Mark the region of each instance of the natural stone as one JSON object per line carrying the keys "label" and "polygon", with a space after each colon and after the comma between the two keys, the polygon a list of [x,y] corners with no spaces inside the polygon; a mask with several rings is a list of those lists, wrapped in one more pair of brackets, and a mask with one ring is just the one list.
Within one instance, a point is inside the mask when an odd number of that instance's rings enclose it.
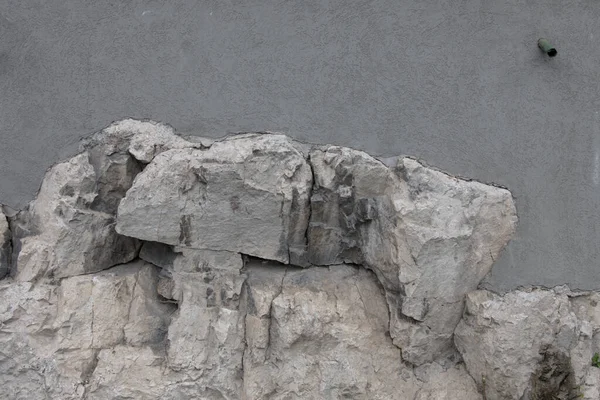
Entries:
{"label": "natural stone", "polygon": [[181,249],[181,253],[174,261],[173,281],[174,280],[173,298],[179,302],[179,308],[169,328],[168,335],[169,344],[167,353],[168,367],[175,371],[184,371],[198,383],[228,399],[240,398],[242,389],[242,360],[244,349],[244,337],[243,314],[239,309],[239,300],[241,288],[246,276],[240,272],[243,266],[242,258],[237,254],[228,252]]}
{"label": "natural stone", "polygon": [[293,147],[288,138],[282,135],[246,135],[214,143],[208,150],[188,149],[169,150],[158,155],[138,177],[119,206],[117,229],[121,234],[145,240],[192,248],[231,251],[283,262],[300,263],[305,251],[305,234],[309,213],[309,199],[312,182],[311,169],[301,153]]}
{"label": "natural stone", "polygon": [[161,342],[165,338],[173,307],[166,303],[161,303],[157,295],[158,272],[155,267],[142,261],[118,266],[96,274],[72,277],[62,280],[59,290],[57,316],[55,324],[59,349],[94,349],[107,348],[123,343],[134,346]]}
{"label": "natural stone", "polygon": [[171,246],[162,243],[152,242],[144,242],[140,250],[139,257],[142,259],[159,267],[166,272],[172,273],[174,262],[177,256]]}
{"label": "natural stone", "polygon": [[[116,399],[138,399],[142,400],[163,399],[177,399],[177,397],[168,397],[164,395],[171,382],[169,378],[169,371],[164,368],[164,356],[149,347],[133,347],[118,345],[112,348],[100,350],[97,357],[97,364],[86,388],[86,399],[93,400]],[[193,397],[178,397],[182,399]]]}
{"label": "natural stone", "polygon": [[366,270],[348,266],[333,266],[329,268],[294,269],[281,271],[273,277],[270,268],[249,269],[249,279],[244,300],[247,305],[246,324],[248,343],[244,359],[244,386],[246,399],[325,398],[380,399],[400,398],[413,399],[420,388],[410,369],[402,364],[400,351],[386,334],[388,327],[388,312],[384,297],[374,275]]}
{"label": "natural stone", "polygon": [[399,159],[396,166],[389,167],[363,152],[336,146],[328,146],[311,151],[310,158],[314,173],[315,187],[311,200],[312,211],[308,233],[309,259],[313,264],[333,264],[344,262],[363,264],[374,271],[385,288],[391,316],[390,332],[395,344],[401,348],[404,359],[418,365],[432,360],[452,350],[452,334],[461,317],[465,294],[476,288],[514,232],[516,221],[516,212],[510,193],[506,190],[456,178],[431,169],[410,158]]}
{"label": "natural stone", "polygon": [[[526,296],[518,292],[501,296],[475,290],[514,230],[516,219],[513,201],[507,190],[451,177],[406,157],[387,165],[360,151],[334,146],[310,146],[273,133],[235,135],[217,140],[178,137],[169,125],[129,119],[117,122],[86,139],[78,155],[49,169],[37,197],[26,210],[10,216],[10,230],[0,214],[0,266],[11,274],[0,282],[0,398],[12,399],[269,399],[468,400],[491,399],[573,394],[576,384],[586,399],[598,399],[599,369],[591,366],[592,353],[599,351],[600,318],[594,305],[600,300],[595,293],[575,294],[564,288]],[[500,366],[492,353],[495,341],[503,352]],[[470,291],[467,311],[463,317],[464,298]],[[3,262],[13,246],[11,263]],[[490,312],[490,320],[479,316]]]}
{"label": "natural stone", "polygon": [[414,400],[448,400],[452,399],[461,400],[479,400],[483,398],[478,391],[474,381],[468,377],[468,373],[462,364],[457,364],[446,366],[433,362],[435,363],[426,364],[415,371],[415,375],[421,383],[422,387],[417,394]]}
{"label": "natural stone", "polygon": [[13,225],[15,264],[14,268],[15,279],[22,281],[36,280],[45,277],[65,277],[98,271],[132,260],[136,256],[139,246],[138,240],[118,235],[115,229],[115,216],[110,213],[94,209],[100,188],[104,191],[111,192],[107,185],[97,186],[98,179],[94,168],[90,163],[90,155],[85,152],[65,162],[57,164],[49,170],[44,179],[37,197],[29,206],[28,210],[19,214]]}
{"label": "natural stone", "polygon": [[28,282],[14,282],[10,278],[0,281],[0,399],[42,399],[47,398],[49,390],[60,391],[57,387],[47,388],[44,374],[48,364],[47,359],[53,352],[54,348],[50,334],[52,330],[52,319],[56,314],[56,292],[53,286],[39,284],[35,286]]}
{"label": "natural stone", "polygon": [[[147,164],[153,160],[156,155],[167,150],[187,148],[193,147],[202,148],[202,145],[191,143],[175,134],[173,128],[169,126],[161,124],[146,126],[137,130],[136,134],[132,137],[129,147],[129,152],[139,161]],[[136,121],[131,121],[130,124],[135,124]],[[147,123],[147,125],[152,123]]]}
{"label": "natural stone", "polygon": [[598,399],[600,370],[592,365],[593,354],[599,350],[600,315],[597,308],[599,298],[598,293],[574,294],[560,287],[553,290],[543,289],[517,290],[501,296],[482,290],[472,292],[467,297],[465,315],[455,331],[455,343],[462,356],[469,371],[489,400],[510,399]]}
{"label": "natural stone", "polygon": [[0,398],[11,399],[81,399],[87,391],[87,386],[98,361],[98,352],[103,348],[111,349],[123,343],[133,346],[160,345],[163,341],[174,306],[160,303],[156,294],[156,268],[141,261],[94,274],[64,278],[59,286],[40,283],[3,281],[0,285],[0,342],[2,349],[0,356]]}
{"label": "natural stone", "polygon": [[92,148],[102,148],[104,153],[109,156],[115,154],[130,154],[137,160],[145,164],[149,163],[156,155],[164,151],[176,148],[190,148],[194,147],[199,148],[209,147],[211,144],[204,145],[203,142],[191,142],[175,134],[174,129],[169,125],[149,120],[124,119],[113,123],[100,131],[83,140],[81,149],[86,150]]}

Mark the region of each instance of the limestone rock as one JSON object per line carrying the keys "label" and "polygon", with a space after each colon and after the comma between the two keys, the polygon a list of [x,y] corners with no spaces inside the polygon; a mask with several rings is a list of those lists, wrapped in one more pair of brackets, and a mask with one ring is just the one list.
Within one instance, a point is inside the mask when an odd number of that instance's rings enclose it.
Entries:
{"label": "limestone rock", "polygon": [[195,142],[191,142],[175,134],[174,129],[168,125],[147,121],[143,122],[129,119],[120,122],[107,129],[113,129],[116,131],[128,131],[133,132],[128,149],[129,153],[139,161],[146,164],[152,161],[154,157],[164,151],[172,149],[195,148],[206,148],[210,147],[211,142],[201,141]]}
{"label": "limestone rock", "polygon": [[158,343],[164,339],[170,320],[170,314],[174,311],[172,306],[160,302],[157,295],[158,272],[155,267],[142,261],[118,266],[97,274],[72,277],[62,280],[59,290],[58,313],[55,323],[57,335],[58,348],[66,350],[75,349],[96,349],[107,348],[123,343],[135,346]]}
{"label": "limestone rock", "polygon": [[42,284],[35,286],[28,282],[13,282],[10,278],[0,282],[0,398],[7,399],[45,399],[49,388],[46,387],[44,372],[48,364],[46,357],[52,354],[53,350],[52,341],[48,336],[52,329],[52,320],[56,313],[56,295],[54,287]]}
{"label": "limestone rock", "polygon": [[5,216],[0,209],[0,279],[4,278],[8,274],[10,270],[10,263],[12,255],[12,236],[6,216]]}
{"label": "limestone rock", "polygon": [[328,146],[311,152],[310,158],[314,173],[315,187],[311,200],[312,212],[308,231],[309,259],[313,264],[335,264],[341,262],[363,264],[375,272],[386,290],[391,317],[390,332],[395,344],[402,348],[404,359],[418,365],[430,361],[452,349],[452,334],[462,314],[465,294],[475,289],[490,269],[496,257],[515,231],[516,211],[510,194],[507,190],[455,178],[423,166],[415,160],[404,158],[391,168],[362,152],[337,146]]}
{"label": "limestone rock", "polygon": [[163,345],[173,306],[160,303],[156,291],[156,268],[141,261],[94,274],[65,278],[58,286],[44,283],[14,282],[9,279],[3,281],[0,287],[0,344],[2,348],[0,359],[0,397],[4,399],[82,399],[97,365],[99,349],[114,347],[124,343],[130,346]]}
{"label": "limestone rock", "polygon": [[115,399],[137,399],[141,400],[168,399],[164,394],[170,382],[169,377],[169,371],[163,367],[164,356],[149,347],[133,347],[118,345],[113,348],[99,351],[97,362],[94,372],[90,379],[86,394],[86,399],[94,400]]}
{"label": "limestone rock", "polygon": [[[27,211],[20,213],[13,226],[16,263],[14,267],[15,279],[22,281],[35,280],[44,277],[54,277],[58,278],[98,271],[131,260],[136,256],[139,246],[138,240],[118,235],[115,230],[115,218],[113,214],[94,209],[94,204],[100,194],[96,172],[90,162],[90,155],[86,152],[51,168],[45,177],[37,197],[30,205]],[[108,185],[103,185],[104,190],[110,192]]]}
{"label": "limestone rock", "polygon": [[592,400],[600,398],[600,367],[592,363],[595,354],[600,354],[600,293],[596,292],[591,292],[584,295],[572,296],[571,303],[572,310],[578,318],[579,338],[577,344],[571,351],[570,356],[575,380],[575,384],[579,389],[577,394],[584,400]]}
{"label": "limestone rock", "polygon": [[116,213],[119,202],[131,185],[136,175],[141,171],[141,167],[127,151],[126,147],[130,133],[126,130],[115,129],[115,124],[92,136],[88,141],[83,143],[81,147],[88,156],[89,163],[93,166],[95,174],[95,197],[90,205],[91,209],[112,214]]}
{"label": "limestone rock", "polygon": [[481,400],[482,396],[478,391],[474,381],[470,377],[462,364],[457,364],[445,367],[437,363],[426,364],[415,371],[416,378],[422,382],[422,387],[413,400],[448,400],[452,399],[469,400]]}
{"label": "limestone rock", "polygon": [[189,376],[185,372],[177,373],[165,367],[165,355],[161,351],[151,347],[133,347],[118,345],[111,349],[106,349],[99,352],[97,365],[86,389],[86,399],[93,400],[118,399],[155,400],[155,399],[168,400],[192,399],[197,400],[235,400],[242,398],[238,396],[230,396],[205,385],[203,379],[195,379]]}
{"label": "limestone rock", "polygon": [[149,120],[138,120],[129,118],[123,120],[117,121],[100,131],[95,133],[82,141],[81,149],[86,150],[93,148],[103,148],[106,155],[119,154],[131,154],[139,161],[143,163],[148,163],[160,152],[174,148],[196,147],[200,148],[205,147],[209,147],[210,145],[205,146],[201,143],[193,143],[175,134],[174,129],[169,125]]}
{"label": "limestone rock", "polygon": [[171,246],[162,243],[152,242],[144,242],[140,250],[139,257],[144,260],[155,265],[168,273],[172,273],[174,266],[174,262],[177,256]]}
{"label": "limestone rock", "polygon": [[[531,398],[545,398],[551,393],[556,399],[570,399],[580,395],[573,368],[570,352],[578,346],[581,322],[573,311],[567,294],[548,290],[513,291],[502,297],[480,289],[467,295],[465,315],[455,331],[455,343],[465,362],[468,370],[490,400]],[[592,354],[588,354],[585,364],[589,364]],[[583,375],[579,370],[579,380]]]}
{"label": "limestone rock", "polygon": [[242,387],[242,360],[244,349],[244,337],[243,314],[239,309],[239,297],[245,277],[240,271],[244,265],[239,254],[227,252],[181,249],[181,254],[175,259],[173,275],[174,284],[173,297],[179,301],[179,309],[168,331],[169,344],[167,354],[169,368],[175,371],[184,371],[200,385],[219,395],[211,398],[220,398],[233,399],[240,398]]}
{"label": "limestone rock", "polygon": [[373,274],[362,269],[346,266],[333,266],[329,268],[290,269],[274,275],[267,266],[260,269],[248,268],[249,278],[244,297],[247,308],[246,323],[247,347],[244,359],[244,391],[247,399],[284,399],[288,398],[321,399],[349,398],[354,399],[413,399],[420,388],[410,369],[402,365],[400,352],[387,335],[388,313],[383,294]]}
{"label": "limestone rock", "polygon": [[[486,390],[487,399],[539,395],[555,389],[564,394],[565,382],[578,384],[586,399],[597,399],[600,375],[590,362],[594,352],[600,351],[598,295],[558,291],[512,293],[502,297],[477,291],[469,294],[469,306],[455,334],[465,365],[453,346],[452,335],[463,313],[465,295],[475,289],[514,230],[516,219],[512,198],[506,190],[450,177],[410,159],[400,159],[396,165],[386,165],[360,151],[333,146],[311,148],[279,134],[241,134],[213,141],[178,137],[167,124],[127,119],[113,124],[83,141],[80,155],[51,167],[31,207],[10,218],[10,231],[0,213],[0,275],[7,269],[11,244],[10,276],[0,281],[0,397],[8,399],[185,399],[228,400],[343,399],[481,400],[477,388]],[[497,341],[503,354],[492,353]],[[485,372],[485,385],[477,374]]]}
{"label": "limestone rock", "polygon": [[141,170],[141,165],[128,153],[130,142],[138,135],[164,137],[166,128],[161,124],[130,120],[126,120],[110,126],[83,141],[80,154],[54,166],[47,172],[38,195],[26,211],[20,213],[13,224],[14,228],[15,278],[20,281],[33,280],[44,277],[59,278],[98,271],[129,261],[136,257],[139,246],[138,240],[118,235],[115,230],[116,220],[115,215],[119,203],[132,184],[135,177]]}
{"label": "limestone rock", "polygon": [[158,155],[136,179],[134,184],[120,204],[118,212],[117,229],[121,234],[145,240],[199,249],[232,251],[287,263],[300,263],[305,251],[305,234],[309,213],[309,198],[312,181],[311,169],[301,153],[292,146],[289,139],[282,135],[246,135],[214,143],[208,150],[186,149],[169,150]]}

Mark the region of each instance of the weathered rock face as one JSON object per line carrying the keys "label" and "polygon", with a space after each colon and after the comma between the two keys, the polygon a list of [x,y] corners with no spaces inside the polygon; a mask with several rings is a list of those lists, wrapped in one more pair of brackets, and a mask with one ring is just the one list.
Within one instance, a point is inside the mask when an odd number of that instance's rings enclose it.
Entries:
{"label": "weathered rock face", "polygon": [[159,300],[157,294],[157,269],[141,260],[132,263],[115,267],[97,274],[89,274],[67,278],[62,281],[58,291],[58,309],[54,325],[59,349],[108,348],[123,343],[135,346],[146,344],[160,343],[165,337],[170,320],[170,314],[174,311],[172,306]]}
{"label": "weathered rock face", "polygon": [[[415,376],[412,369],[402,364],[400,351],[392,342],[387,334],[389,319],[384,296],[374,274],[361,268],[342,265],[301,270],[293,268],[267,266],[249,268],[249,275],[243,299],[247,308],[245,322],[248,344],[244,358],[244,392],[247,399],[325,398],[378,399],[435,399],[447,393],[463,399],[480,399],[477,389],[462,369],[444,368],[437,364],[436,374]],[[433,380],[437,378],[445,382],[444,386],[424,385],[422,379]]]}
{"label": "weathered rock face", "polygon": [[172,305],[162,303],[156,292],[157,268],[141,261],[109,269],[100,273],[77,276],[63,279],[59,285],[43,283],[13,282],[10,278],[1,282],[0,289],[0,319],[2,351],[0,358],[0,369],[1,373],[0,397],[8,399],[80,399],[86,394],[90,378],[98,362],[99,352],[123,344],[133,347],[163,344],[173,309]]}
{"label": "weathered rock face", "polygon": [[455,341],[470,373],[490,400],[501,399],[597,399],[600,393],[600,365],[592,366],[593,355],[599,351],[600,314],[598,310],[599,293],[572,294],[565,287],[552,290],[531,289],[512,292],[501,297],[486,291],[475,291],[467,295],[465,315],[455,331]]}
{"label": "weathered rock face", "polygon": [[158,155],[150,165],[137,177],[133,186],[119,206],[117,230],[122,234],[145,240],[192,248],[231,251],[283,262],[301,263],[305,250],[305,234],[309,213],[309,198],[312,180],[311,169],[301,153],[283,135],[248,135],[216,143],[208,150],[186,149],[169,150]]}
{"label": "weathered rock face", "polygon": [[315,187],[311,202],[312,212],[308,235],[310,260],[316,264],[333,264],[343,262],[362,264],[376,272],[385,289],[391,315],[390,333],[395,342],[402,350],[404,359],[416,364],[432,361],[441,354],[452,350],[452,334],[461,317],[464,295],[473,290],[490,270],[494,260],[515,231],[516,213],[509,191],[473,182],[463,181],[423,166],[414,160],[406,158],[399,160],[397,165],[390,168],[362,152],[334,146],[312,151],[310,156],[315,178]]}
{"label": "weathered rock face", "polygon": [[[410,370],[401,364],[400,351],[386,335],[388,319],[387,307],[375,277],[367,271],[347,266],[333,266],[329,268],[311,268],[307,270],[283,270],[270,282],[271,269],[267,267],[250,278],[246,294],[249,308],[246,317],[247,336],[253,339],[247,351],[244,368],[244,379],[248,399],[287,398],[293,395],[303,398],[318,398],[324,395],[328,398],[384,399],[389,398],[414,398],[419,387]],[[297,380],[297,376],[302,376],[301,386]]]}
{"label": "weathered rock face", "polygon": [[98,271],[129,261],[136,257],[139,245],[138,240],[118,235],[114,228],[116,223],[115,215],[108,212],[96,210],[94,205],[101,191],[111,193],[106,184],[101,190],[94,167],[90,164],[88,152],[84,152],[68,161],[56,165],[47,173],[37,197],[30,205],[28,212],[20,214],[13,225],[15,265],[13,271],[15,279],[21,281],[30,281],[44,277],[59,278]]}
{"label": "weathered rock face", "polygon": [[242,361],[244,349],[244,335],[243,314],[239,308],[240,294],[245,275],[240,272],[243,266],[242,259],[239,254],[217,251],[185,250],[175,259],[173,276],[174,282],[173,297],[179,301],[179,310],[170,327],[168,335],[169,346],[167,351],[168,367],[175,371],[184,371],[199,385],[206,387],[223,398],[239,398],[242,392]]}
{"label": "weathered rock face", "polygon": [[451,177],[406,157],[389,166],[362,152],[342,147],[301,145],[280,134],[244,134],[213,141],[178,137],[169,126],[149,121],[125,120],[112,125],[84,141],[80,154],[49,169],[35,202],[9,221],[0,214],[0,274],[11,272],[0,284],[0,399],[347,399],[476,400],[513,399],[569,398],[577,393],[588,399],[599,399],[600,369],[592,366],[592,354],[600,351],[598,293],[574,294],[565,289],[517,291],[501,296],[475,289],[515,230],[515,206],[507,190]]}

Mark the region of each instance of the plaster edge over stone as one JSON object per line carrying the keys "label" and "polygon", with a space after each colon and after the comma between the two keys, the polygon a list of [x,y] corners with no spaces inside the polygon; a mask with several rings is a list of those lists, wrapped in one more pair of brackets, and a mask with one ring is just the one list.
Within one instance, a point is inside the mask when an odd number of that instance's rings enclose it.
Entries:
{"label": "plaster edge over stone", "polygon": [[[17,263],[14,277],[3,280],[2,291],[16,291],[1,321],[11,326],[6,344],[16,359],[25,355],[11,344],[26,345],[40,362],[47,363],[56,340],[73,350],[72,358],[91,365],[81,369],[88,378],[74,386],[91,398],[140,393],[175,399],[187,390],[180,384],[184,370],[207,398],[236,398],[241,393],[257,399],[275,393],[293,393],[287,363],[306,373],[305,396],[323,396],[321,384],[338,395],[388,399],[387,393],[402,393],[419,400],[439,398],[481,399],[461,364],[454,343],[479,389],[491,400],[556,389],[571,396],[574,384],[586,385],[581,394],[591,399],[599,385],[588,358],[595,348],[595,292],[565,294],[566,289],[515,291],[500,297],[484,291],[474,291],[514,231],[516,216],[513,199],[507,190],[453,177],[405,157],[390,165],[357,150],[335,146],[305,146],[277,133],[241,134],[210,143],[183,141],[166,125],[128,120],[103,131],[99,140],[88,142],[81,154],[52,168],[31,208],[16,215]],[[520,379],[505,380],[492,372],[518,363],[523,351],[493,367],[494,350],[469,342],[472,331],[510,349],[534,343]],[[161,383],[146,389],[110,372],[114,365]],[[66,373],[65,365],[49,364],[47,370],[57,374],[54,389],[64,391],[78,379]],[[98,308],[116,309],[126,344],[109,334],[93,339],[116,322]],[[141,268],[137,256],[157,264],[145,280],[125,277],[119,271]],[[308,261],[302,270],[291,265],[289,240],[299,240],[295,245]],[[379,363],[388,356],[396,384],[368,371],[382,368]],[[68,287],[90,289],[94,305],[63,293]],[[509,331],[513,318],[534,321],[531,338],[525,329]],[[545,366],[558,366],[559,376],[543,386]],[[261,249],[239,235],[251,230],[264,241]],[[377,358],[366,358],[364,350],[374,345],[386,351]],[[491,367],[484,381],[476,375],[482,359]],[[152,320],[167,328],[166,337],[151,333]],[[75,243],[88,246],[82,258],[68,251]],[[266,361],[288,360],[275,369],[260,367]],[[159,230],[152,245],[142,235]],[[507,323],[489,325],[487,313]],[[200,231],[208,225],[218,240]],[[249,258],[258,248],[266,259]],[[105,244],[134,240],[124,247]],[[66,336],[75,325],[80,333]],[[27,312],[14,314],[16,304]],[[19,342],[13,334],[18,332],[26,342]],[[298,350],[307,355],[303,361],[297,357]],[[546,332],[540,342],[536,329]],[[523,311],[522,298],[530,302]],[[123,307],[119,295],[128,299]],[[58,303],[51,297],[58,290]]]}

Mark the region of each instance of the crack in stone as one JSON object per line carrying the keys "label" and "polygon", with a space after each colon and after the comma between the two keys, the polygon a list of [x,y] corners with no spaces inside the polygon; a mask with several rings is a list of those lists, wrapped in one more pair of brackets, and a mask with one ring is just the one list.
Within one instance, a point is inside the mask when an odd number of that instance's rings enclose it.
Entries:
{"label": "crack in stone", "polygon": [[313,207],[312,196],[316,188],[316,182],[314,170],[311,158],[309,153],[306,158],[307,166],[308,164],[311,174],[311,181],[312,183],[309,189],[310,193],[307,194],[308,198],[308,210],[307,223],[306,228],[304,234],[304,240],[306,248],[306,257],[308,260],[310,250],[309,235],[309,231],[311,223],[313,212]]}
{"label": "crack in stone", "polygon": [[85,370],[83,372],[81,376],[82,380],[81,382],[84,387],[84,392],[82,398],[84,400],[88,398],[88,391],[90,382],[97,367],[99,361],[99,357],[100,349],[93,349],[93,358],[91,363],[89,367]]}
{"label": "crack in stone", "polygon": [[131,298],[129,302],[127,314],[127,321],[123,326],[122,331],[123,343],[127,342],[126,341],[126,335],[125,330],[130,322],[131,320],[131,311],[133,303],[135,300],[135,292],[138,284],[140,271],[139,273],[139,270],[135,275],[135,279],[133,287],[131,291]]}
{"label": "crack in stone", "polygon": [[359,287],[357,283],[358,278],[357,273],[354,278],[353,283],[356,288],[359,295],[359,298],[363,306],[363,308],[368,319],[368,310],[363,298],[362,294]]}
{"label": "crack in stone", "polygon": [[[11,276],[15,271],[13,271],[13,263],[16,268],[16,262],[12,261],[13,253],[15,236],[11,227],[11,222],[10,218],[3,213],[5,217],[8,231],[9,235],[8,242],[8,252],[6,256],[7,267],[7,272],[5,276],[0,276],[0,280],[7,276]],[[0,212],[4,211],[1,204],[0,206]]]}
{"label": "crack in stone", "polygon": [[95,281],[93,277],[91,280],[92,289],[91,287],[91,294],[90,298],[91,304],[91,322],[90,326],[91,336],[91,341],[90,348],[94,349],[94,293]]}
{"label": "crack in stone", "polygon": [[269,322],[268,326],[267,345],[265,349],[265,360],[270,358],[271,354],[270,355],[271,349],[271,341],[273,318],[274,318],[273,313],[273,304],[276,299],[282,294],[284,281],[287,275],[288,270],[288,266],[285,266],[284,274],[281,280],[279,290],[277,294],[273,297],[270,303],[269,312]]}

